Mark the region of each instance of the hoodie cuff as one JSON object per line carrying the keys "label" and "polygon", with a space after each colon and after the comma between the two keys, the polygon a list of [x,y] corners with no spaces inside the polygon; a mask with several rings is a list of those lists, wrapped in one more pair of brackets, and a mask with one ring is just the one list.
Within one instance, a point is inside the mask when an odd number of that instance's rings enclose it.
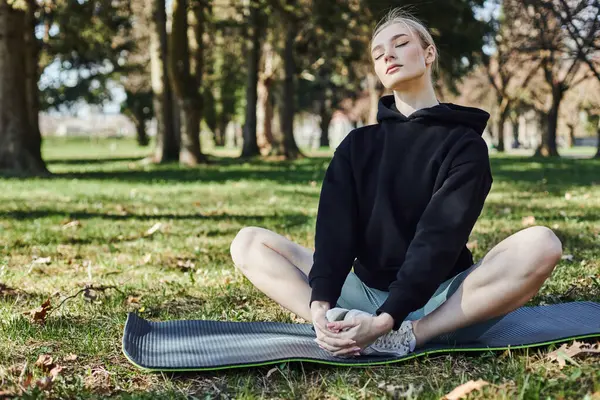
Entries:
{"label": "hoodie cuff", "polygon": [[376,315],[380,315],[382,313],[387,313],[391,315],[394,321],[393,330],[398,330],[401,324],[411,311],[407,309],[405,305],[405,301],[402,296],[398,291],[391,291],[388,296],[384,303],[376,310]]}
{"label": "hoodie cuff", "polygon": [[329,284],[327,279],[319,278],[321,279],[315,279],[311,284],[312,291],[309,305],[309,309],[313,301],[327,301],[332,309],[336,305],[339,295],[332,293],[332,289]]}

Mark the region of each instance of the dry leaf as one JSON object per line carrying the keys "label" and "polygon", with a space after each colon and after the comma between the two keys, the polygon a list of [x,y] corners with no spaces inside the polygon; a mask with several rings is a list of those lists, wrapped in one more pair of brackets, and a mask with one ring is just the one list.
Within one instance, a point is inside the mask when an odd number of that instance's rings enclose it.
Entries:
{"label": "dry leaf", "polygon": [[38,357],[38,359],[35,363],[36,366],[40,368],[45,372],[51,371],[55,366],[53,362],[53,358],[49,355],[45,354],[43,354]]}
{"label": "dry leaf", "polygon": [[315,187],[317,186],[317,182],[313,180],[314,181],[310,181],[310,185],[311,187]]}
{"label": "dry leaf", "polygon": [[22,313],[25,315],[30,315],[32,318],[34,322],[38,322],[43,324],[45,322],[47,315],[48,312],[52,307],[50,303],[50,298],[48,298],[38,309]]}
{"label": "dry leaf", "polygon": [[75,354],[72,353],[63,358],[64,361],[74,361],[79,357]]}
{"label": "dry leaf", "polygon": [[527,216],[522,218],[522,225],[525,226],[531,226],[535,224],[536,220],[534,216]]}
{"label": "dry leaf", "polygon": [[35,259],[31,262],[34,264],[50,264],[51,262],[51,257],[40,257]]}
{"label": "dry leaf", "polygon": [[53,378],[49,376],[42,378],[37,381],[36,382],[36,386],[41,390],[47,390],[51,388],[53,380]]}
{"label": "dry leaf", "polygon": [[596,353],[600,354],[600,344],[590,345],[591,344],[575,341],[574,341],[570,348],[567,343],[563,344],[560,348],[548,354],[547,357],[550,361],[557,361],[561,370],[566,364],[566,360],[574,364],[574,365],[578,365],[576,361],[573,360],[573,357],[583,353]]}
{"label": "dry leaf", "polygon": [[50,370],[50,375],[52,378],[53,379],[57,377],[60,373],[62,371],[63,367],[56,365],[55,367]]}
{"label": "dry leaf", "polygon": [[267,379],[274,373],[279,369],[276,367],[274,368],[272,368],[267,372],[266,377]]}
{"label": "dry leaf", "polygon": [[142,265],[144,265],[150,262],[152,258],[152,254],[150,253],[149,253],[145,255],[142,260]]}
{"label": "dry leaf", "polygon": [[65,229],[77,227],[81,226],[81,222],[78,220],[74,220],[65,224],[64,223],[62,228]]}
{"label": "dry leaf", "polygon": [[86,287],[83,293],[83,296],[84,298],[90,300],[88,301],[93,301],[97,299],[97,296],[91,287]]}
{"label": "dry leaf", "polygon": [[467,396],[471,392],[475,390],[479,390],[490,383],[484,380],[480,379],[476,381],[471,380],[457,387],[449,393],[442,398],[445,400],[454,400],[461,399]]}
{"label": "dry leaf", "polygon": [[467,243],[466,247],[470,250],[472,250],[478,248],[478,242],[477,240],[473,240],[473,241]]}
{"label": "dry leaf", "polygon": [[570,200],[572,199],[572,194],[568,192],[566,192],[565,195],[565,200],[569,201]]}
{"label": "dry leaf", "polygon": [[132,296],[128,296],[126,303],[129,304],[139,304],[140,302],[140,296],[136,297]]}
{"label": "dry leaf", "polygon": [[155,224],[149,229],[145,232],[145,236],[150,236],[152,235],[161,229],[162,225],[163,224],[159,222]]}

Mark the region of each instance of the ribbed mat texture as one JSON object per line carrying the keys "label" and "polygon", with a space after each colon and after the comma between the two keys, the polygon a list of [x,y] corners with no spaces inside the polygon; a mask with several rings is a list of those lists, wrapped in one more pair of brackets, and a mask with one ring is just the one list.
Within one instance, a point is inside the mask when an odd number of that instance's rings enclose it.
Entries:
{"label": "ribbed mat texture", "polygon": [[313,340],[315,336],[310,324],[290,324],[274,322],[232,322],[193,320],[179,320],[160,322],[149,322],[130,312],[125,326],[123,340],[123,352],[130,361],[141,368],[158,371],[179,370],[205,370],[257,365],[286,361],[309,361],[340,365],[370,365],[400,361],[420,354],[459,351],[494,349],[540,345],[584,337],[600,336],[600,303],[588,302],[572,302],[552,305],[520,308],[505,316],[476,339],[461,340],[460,335],[450,335],[436,339],[429,345],[406,357],[363,356],[352,358],[336,357],[319,348]]}

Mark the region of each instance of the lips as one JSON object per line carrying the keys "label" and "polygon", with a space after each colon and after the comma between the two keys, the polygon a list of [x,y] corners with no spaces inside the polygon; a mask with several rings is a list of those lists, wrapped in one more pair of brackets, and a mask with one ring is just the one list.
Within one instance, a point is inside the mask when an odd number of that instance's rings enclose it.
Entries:
{"label": "lips", "polygon": [[388,67],[386,71],[386,74],[389,74],[391,71],[394,72],[401,67],[401,65],[395,64],[393,64]]}

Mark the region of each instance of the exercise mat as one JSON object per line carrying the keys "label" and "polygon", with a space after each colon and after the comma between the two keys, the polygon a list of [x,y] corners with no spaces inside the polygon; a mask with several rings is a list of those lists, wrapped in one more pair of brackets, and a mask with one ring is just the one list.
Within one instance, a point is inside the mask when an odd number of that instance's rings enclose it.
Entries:
{"label": "exercise mat", "polygon": [[350,358],[336,357],[323,350],[313,341],[315,335],[311,324],[296,324],[273,322],[234,322],[203,320],[178,320],[159,322],[148,321],[133,313],[129,313],[125,326],[122,344],[123,352],[129,361],[140,368],[151,371],[195,371],[257,366],[286,362],[301,361],[343,366],[368,366],[394,363],[428,354],[458,352],[513,349],[540,346],[577,339],[600,337],[600,303],[588,302],[571,302],[544,306],[522,307],[506,315],[475,339],[462,343],[450,343],[452,335],[448,336],[445,343],[440,338],[406,356],[361,356]]}

